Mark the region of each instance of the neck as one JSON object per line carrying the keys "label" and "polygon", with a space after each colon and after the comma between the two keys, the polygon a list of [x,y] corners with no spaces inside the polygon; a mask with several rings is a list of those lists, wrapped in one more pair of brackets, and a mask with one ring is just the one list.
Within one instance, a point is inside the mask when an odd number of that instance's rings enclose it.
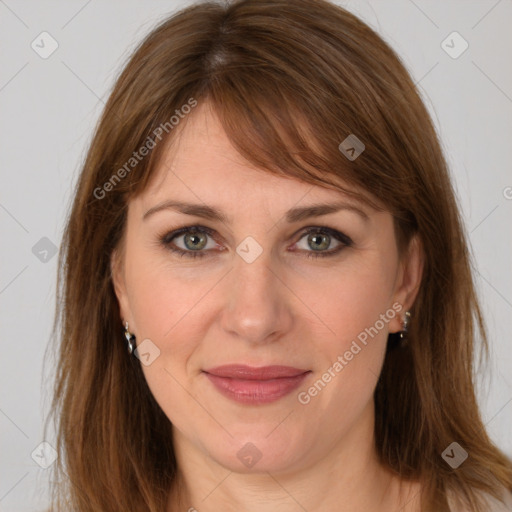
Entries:
{"label": "neck", "polygon": [[328,450],[313,457],[308,453],[308,460],[314,461],[292,471],[272,471],[241,473],[229,469],[219,464],[196,446],[173,426],[173,441],[178,467],[178,477],[170,496],[168,511],[212,512],[220,510],[232,511],[263,512],[279,510],[283,512],[296,512],[300,510],[335,510],[339,512],[352,512],[356,510],[368,510],[414,512],[419,510],[419,486],[415,483],[404,483],[379,463],[374,443],[373,427],[374,415],[373,402],[363,413],[357,424],[334,440]]}

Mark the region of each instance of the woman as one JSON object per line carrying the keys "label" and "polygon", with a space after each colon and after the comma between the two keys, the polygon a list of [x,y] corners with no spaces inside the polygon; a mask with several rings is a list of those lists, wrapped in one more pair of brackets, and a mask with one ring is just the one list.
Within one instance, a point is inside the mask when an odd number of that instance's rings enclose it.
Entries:
{"label": "woman", "polygon": [[59,420],[59,484],[55,489],[55,511],[295,510],[464,511],[509,510],[512,464],[487,437],[475,399],[472,370],[474,339],[485,332],[472,280],[465,236],[442,151],[428,114],[399,58],[376,33],[346,10],[323,1],[243,0],[224,6],[207,2],[184,9],[157,27],[137,49],[117,81],[99,124],[80,177],[60,256],[60,367],[53,409]]}

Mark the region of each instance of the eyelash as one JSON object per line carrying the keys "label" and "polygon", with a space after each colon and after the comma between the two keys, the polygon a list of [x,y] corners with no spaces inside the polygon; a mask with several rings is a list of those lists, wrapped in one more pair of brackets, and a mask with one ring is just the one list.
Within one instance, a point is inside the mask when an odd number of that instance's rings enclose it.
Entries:
{"label": "eyelash", "polygon": [[[207,251],[189,251],[178,248],[171,245],[172,240],[178,236],[192,232],[198,232],[206,234],[213,238],[214,230],[200,225],[186,226],[159,236],[160,243],[167,249],[176,254],[182,257],[197,258],[201,258],[207,256]],[[318,258],[334,256],[347,247],[352,246],[353,242],[350,237],[334,229],[321,226],[313,226],[307,228],[300,236],[299,241],[305,236],[311,234],[326,234],[336,239],[342,244],[335,249],[330,251],[306,251],[305,257],[312,258]]]}

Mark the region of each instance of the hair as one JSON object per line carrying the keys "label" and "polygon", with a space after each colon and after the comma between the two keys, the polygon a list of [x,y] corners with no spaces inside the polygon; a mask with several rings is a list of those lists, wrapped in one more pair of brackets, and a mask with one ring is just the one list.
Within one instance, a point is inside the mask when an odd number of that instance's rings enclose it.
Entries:
{"label": "hair", "polygon": [[[323,0],[242,0],[223,4],[208,2],[191,5],[161,22],[139,45],[118,77],[98,124],[77,183],[60,250],[54,334],[58,333],[58,366],[50,414],[56,425],[58,459],[54,467],[56,478],[52,487],[53,509],[79,512],[141,510],[164,512],[171,488],[177,483],[177,467],[172,445],[171,424],[151,394],[137,359],[127,355],[110,266],[113,250],[122,247],[129,200],[143,192],[154,174],[165,148],[178,134],[169,119],[179,111],[179,130],[194,113],[184,107],[209,102],[234,146],[246,160],[264,171],[374,199],[393,215],[401,256],[414,235],[421,241],[424,263],[421,285],[413,307],[406,348],[397,348],[392,334],[374,396],[376,447],[380,461],[403,479],[422,482],[421,510],[448,511],[450,492],[464,501],[472,512],[483,511],[482,492],[500,498],[502,488],[512,489],[512,464],[488,437],[475,398],[476,344],[481,341],[480,355],[489,355],[485,327],[474,284],[467,238],[437,133],[415,85],[398,56],[380,36],[347,10]],[[440,455],[455,440],[470,454],[466,462],[453,470]],[[338,147],[352,133],[365,144],[365,151],[350,161]],[[143,145],[148,156],[132,160]]]}

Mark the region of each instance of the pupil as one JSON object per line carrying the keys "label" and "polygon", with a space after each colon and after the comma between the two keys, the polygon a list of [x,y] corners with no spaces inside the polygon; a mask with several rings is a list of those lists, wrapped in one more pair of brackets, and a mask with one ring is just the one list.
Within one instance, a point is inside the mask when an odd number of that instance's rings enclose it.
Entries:
{"label": "pupil", "polygon": [[[321,235],[315,234],[316,235],[312,235],[311,239],[313,242],[313,243],[321,246],[322,245],[322,242],[326,240],[326,236],[325,235]],[[323,243],[324,247],[325,245],[325,243]],[[318,247],[317,248],[318,250]]]}
{"label": "pupil", "polygon": [[[200,246],[201,240],[201,236],[197,234],[191,234],[186,240],[191,242],[191,248],[197,248],[199,243]],[[187,246],[190,244],[186,244]]]}

